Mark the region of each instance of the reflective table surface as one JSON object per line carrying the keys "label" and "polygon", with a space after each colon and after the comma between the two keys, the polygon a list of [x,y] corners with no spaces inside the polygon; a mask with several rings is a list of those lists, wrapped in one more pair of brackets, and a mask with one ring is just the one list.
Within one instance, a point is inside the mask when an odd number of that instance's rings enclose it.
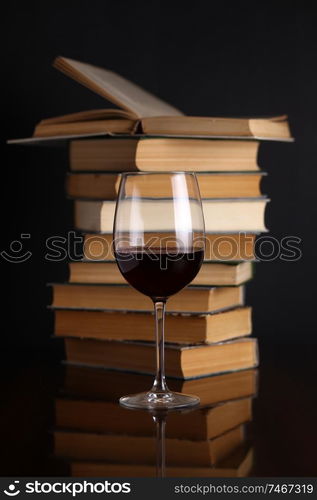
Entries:
{"label": "reflective table surface", "polygon": [[72,476],[143,477],[150,476],[201,477],[252,476],[317,476],[317,435],[316,346],[294,345],[260,345],[260,365],[258,370],[248,370],[187,381],[169,380],[170,389],[199,395],[202,406],[191,410],[164,414],[129,410],[118,406],[118,399],[121,395],[145,390],[151,386],[152,377],[148,376],[83,367],[30,361],[11,363],[3,361],[1,368],[1,476],[45,476],[68,475]]}

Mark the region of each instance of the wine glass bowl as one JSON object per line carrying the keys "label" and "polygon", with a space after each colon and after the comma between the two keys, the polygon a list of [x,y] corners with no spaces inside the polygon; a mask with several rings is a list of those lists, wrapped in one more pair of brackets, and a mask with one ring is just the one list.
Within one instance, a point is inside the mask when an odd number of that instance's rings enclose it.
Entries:
{"label": "wine glass bowl", "polygon": [[130,285],[153,300],[156,320],[156,358],[157,368],[153,388],[148,392],[121,398],[119,403],[132,408],[178,408],[195,405],[199,402],[199,398],[170,392],[165,382],[164,363],[164,326],[165,306],[167,299],[190,283],[198,273],[204,258],[204,221],[198,184],[195,174],[182,172],[144,172],[122,174],[116,207],[113,238],[115,258],[120,271]]}

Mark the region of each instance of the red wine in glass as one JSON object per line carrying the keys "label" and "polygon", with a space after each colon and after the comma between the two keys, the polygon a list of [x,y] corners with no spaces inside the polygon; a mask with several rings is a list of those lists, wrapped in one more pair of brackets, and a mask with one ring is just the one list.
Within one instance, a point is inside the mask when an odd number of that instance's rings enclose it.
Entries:
{"label": "red wine in glass", "polygon": [[123,276],[129,284],[142,293],[153,299],[161,298],[166,299],[183,289],[188,283],[192,281],[197,274],[202,264],[205,252],[201,249],[187,251],[185,250],[161,250],[158,248],[140,249],[131,247],[114,253],[119,268]]}

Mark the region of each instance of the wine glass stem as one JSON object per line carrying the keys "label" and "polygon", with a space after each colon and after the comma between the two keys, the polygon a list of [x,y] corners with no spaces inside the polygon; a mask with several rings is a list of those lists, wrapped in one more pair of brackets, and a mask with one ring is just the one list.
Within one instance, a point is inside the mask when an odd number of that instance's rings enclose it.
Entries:
{"label": "wine glass stem", "polygon": [[156,375],[152,389],[152,392],[168,392],[168,388],[165,379],[164,349],[164,330],[165,312],[165,308],[166,302],[163,300],[154,300],[155,313],[156,333]]}

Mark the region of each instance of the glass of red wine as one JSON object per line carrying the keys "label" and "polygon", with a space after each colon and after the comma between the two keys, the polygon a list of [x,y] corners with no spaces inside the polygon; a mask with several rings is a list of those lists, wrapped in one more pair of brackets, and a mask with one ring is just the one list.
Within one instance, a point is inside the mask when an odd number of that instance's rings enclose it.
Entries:
{"label": "glass of red wine", "polygon": [[164,330],[165,308],[167,299],[178,292],[191,282],[197,274],[202,264],[204,256],[204,221],[199,188],[195,174],[186,172],[139,172],[122,174],[115,214],[113,239],[115,258],[120,271],[129,284],[137,290],[151,298],[154,304],[156,331],[156,375],[153,386],[149,391],[134,395],[125,396],[120,399],[120,404],[130,408],[149,409],[172,409],[190,407],[199,403],[199,397],[172,392],[168,389],[165,379],[164,352]]}

